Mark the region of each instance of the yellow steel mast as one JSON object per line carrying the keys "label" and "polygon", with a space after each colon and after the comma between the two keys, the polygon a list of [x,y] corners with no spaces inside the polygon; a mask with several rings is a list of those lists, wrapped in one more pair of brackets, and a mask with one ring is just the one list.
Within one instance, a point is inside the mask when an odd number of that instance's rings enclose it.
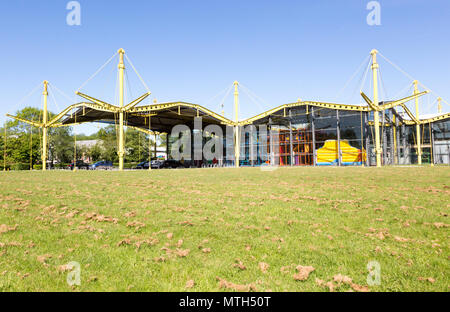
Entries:
{"label": "yellow steel mast", "polygon": [[441,105],[442,98],[439,97],[438,100],[438,112],[439,114],[442,113],[442,103]]}
{"label": "yellow steel mast", "polygon": [[119,55],[119,63],[118,67],[119,71],[119,105],[121,109],[119,113],[119,148],[118,152],[119,160],[119,170],[123,172],[124,166],[124,127],[123,129],[124,123],[124,112],[122,109],[124,105],[124,72],[125,68],[124,61],[124,56],[125,52],[122,48],[118,51]]}
{"label": "yellow steel mast", "polygon": [[240,141],[239,124],[238,126],[239,118],[239,95],[238,86],[239,84],[236,80],[234,83],[234,100],[235,120],[236,124],[235,129],[235,164],[236,168],[239,168],[240,164]]}
{"label": "yellow steel mast", "polygon": [[[371,53],[372,57],[373,84],[373,103],[376,108],[379,104],[378,97],[378,84],[377,73],[379,66],[377,62],[377,55],[378,51],[374,49]],[[376,110],[374,110],[374,116],[375,138],[376,161],[377,167],[381,167],[381,155],[380,140],[379,117],[379,112]]]}
{"label": "yellow steel mast", "polygon": [[42,125],[43,131],[43,137],[42,156],[42,170],[46,172],[47,158],[47,133],[48,113],[47,103],[48,93],[48,81],[43,82],[44,86],[43,97],[44,97],[43,118],[43,127]]}
{"label": "yellow steel mast", "polygon": [[[422,163],[422,154],[421,141],[420,124],[416,122],[416,130],[417,146],[418,164],[421,165]],[[416,120],[418,121],[420,120],[419,115],[419,101],[417,96],[415,100]],[[415,95],[419,93],[418,86],[418,81],[416,80],[412,83],[414,83],[414,93]]]}

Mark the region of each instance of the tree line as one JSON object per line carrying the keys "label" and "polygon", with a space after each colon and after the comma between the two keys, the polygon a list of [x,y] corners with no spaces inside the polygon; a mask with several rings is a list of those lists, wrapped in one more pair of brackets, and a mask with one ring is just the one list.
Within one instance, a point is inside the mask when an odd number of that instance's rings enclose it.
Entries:
{"label": "tree line", "polygon": [[[107,161],[118,162],[117,147],[118,134],[115,125],[109,125],[100,129],[93,135],[75,134],[73,127],[48,128],[48,163],[55,167],[64,168],[75,160],[79,160],[84,156],[88,156],[93,162],[103,160]],[[16,120],[8,120],[0,130],[1,135],[0,146],[1,153],[0,158],[0,167],[2,171],[6,160],[6,168],[12,170],[42,169],[42,129],[30,125]],[[126,155],[125,160],[129,163],[135,163],[149,159],[149,145],[153,158],[155,147],[155,138],[139,131],[126,127],[125,136]],[[27,107],[15,113],[18,117],[36,122],[42,122],[43,111],[38,108]],[[85,140],[97,140],[96,144],[89,147],[74,143]],[[165,135],[160,135],[161,142],[165,141]],[[49,112],[49,119],[56,115]],[[160,147],[165,146],[165,143],[161,143]]]}

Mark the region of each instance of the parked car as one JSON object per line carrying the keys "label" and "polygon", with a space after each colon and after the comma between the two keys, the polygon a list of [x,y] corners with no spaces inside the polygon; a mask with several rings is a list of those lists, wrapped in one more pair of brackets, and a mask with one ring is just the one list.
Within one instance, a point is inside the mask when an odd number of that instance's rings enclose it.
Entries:
{"label": "parked car", "polygon": [[148,161],[144,161],[136,165],[135,169],[149,169],[149,163]]}
{"label": "parked car", "polygon": [[113,163],[109,161],[98,161],[90,166],[90,169],[93,170],[109,170],[113,169]]}
{"label": "parked car", "polygon": [[164,160],[152,160],[151,163],[151,169],[160,169],[162,168],[164,164]]}
{"label": "parked car", "polygon": [[[77,160],[76,163],[76,167],[77,169],[81,169],[88,170],[90,166],[86,163],[81,160]],[[74,168],[74,164],[73,162],[68,166],[70,170],[73,170]]]}
{"label": "parked car", "polygon": [[175,160],[171,159],[167,160],[164,160],[163,164],[162,164],[161,168],[171,168],[173,169],[183,167],[185,166],[181,164],[180,161]]}

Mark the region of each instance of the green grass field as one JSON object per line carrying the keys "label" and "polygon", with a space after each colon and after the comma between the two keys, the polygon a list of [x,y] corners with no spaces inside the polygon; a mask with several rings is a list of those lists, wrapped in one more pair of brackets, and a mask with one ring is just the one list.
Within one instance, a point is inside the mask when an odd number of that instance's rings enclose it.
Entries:
{"label": "green grass field", "polygon": [[[450,168],[445,167],[401,168],[282,168],[272,172],[265,172],[258,169],[203,169],[114,172],[0,172],[0,291],[231,291],[235,290],[266,291],[449,291],[450,284],[448,215],[450,206]],[[68,263],[74,261],[81,264],[81,285],[70,286],[66,282]],[[381,285],[367,285],[368,261],[377,261],[380,265]]]}

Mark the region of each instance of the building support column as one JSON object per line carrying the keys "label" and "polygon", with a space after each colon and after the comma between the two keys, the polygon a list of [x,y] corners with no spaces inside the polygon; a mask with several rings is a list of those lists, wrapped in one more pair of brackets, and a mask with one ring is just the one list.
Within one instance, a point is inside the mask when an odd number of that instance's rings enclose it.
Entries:
{"label": "building support column", "polygon": [[[44,97],[43,118],[43,134],[42,155],[42,171],[46,171],[47,163],[47,155],[48,151],[47,146],[48,146],[47,139],[47,132],[48,112],[47,102],[48,100],[48,81],[43,81],[44,86],[43,97]],[[74,164],[74,169],[76,166],[76,164]]]}
{"label": "building support column", "polygon": [[[378,80],[377,75],[379,66],[377,62],[377,55],[378,51],[373,49],[371,53],[372,57],[372,61],[373,81],[373,103],[376,108],[379,104],[378,95]],[[380,145],[380,132],[379,115],[379,111],[374,111],[374,119],[375,137],[374,139],[375,143],[376,161],[377,167],[381,167],[381,153],[382,153]]]}
{"label": "building support column", "polygon": [[[119,148],[118,152],[119,160],[119,171],[124,171],[124,156],[125,152],[124,141],[124,112],[120,109],[119,116]],[[122,49],[118,50],[119,56],[119,63],[118,67],[119,71],[119,105],[121,109],[124,107],[124,72],[125,68],[124,61],[124,55],[125,51]]]}
{"label": "building support column", "polygon": [[239,84],[236,80],[234,83],[234,100],[235,120],[235,124],[236,122],[235,129],[235,167],[239,169],[240,163],[240,128],[238,124],[239,120],[239,95],[238,86]]}

